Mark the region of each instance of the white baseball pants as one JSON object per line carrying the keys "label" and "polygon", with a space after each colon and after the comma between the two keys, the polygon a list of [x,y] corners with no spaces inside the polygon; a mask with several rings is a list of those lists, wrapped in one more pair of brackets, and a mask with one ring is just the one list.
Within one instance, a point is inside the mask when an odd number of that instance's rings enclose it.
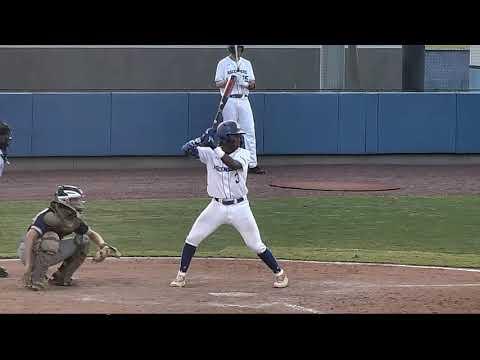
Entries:
{"label": "white baseball pants", "polygon": [[239,124],[240,128],[246,132],[244,136],[245,140],[245,147],[250,153],[250,160],[249,167],[252,168],[257,166],[256,142],[254,118],[250,103],[247,97],[243,98],[229,98],[224,108],[222,113],[224,121],[234,120]]}
{"label": "white baseball pants", "polygon": [[257,254],[263,253],[266,249],[266,245],[262,242],[257,224],[250,208],[248,200],[245,200],[238,204],[224,205],[212,199],[211,203],[205,208],[196,220],[191,229],[186,239],[186,243],[197,247],[202,241],[216,230],[220,225],[227,224],[232,225],[241,235],[247,247]]}

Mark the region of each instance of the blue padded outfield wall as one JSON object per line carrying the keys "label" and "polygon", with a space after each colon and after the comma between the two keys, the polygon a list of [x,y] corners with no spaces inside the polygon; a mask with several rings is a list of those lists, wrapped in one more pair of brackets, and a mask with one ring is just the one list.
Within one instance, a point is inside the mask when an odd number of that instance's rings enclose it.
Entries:
{"label": "blue padded outfield wall", "polygon": [[[250,99],[256,123],[257,151],[261,155],[318,154],[391,154],[414,153],[480,153],[480,92],[457,92],[391,93],[381,92],[349,93],[345,92],[285,93],[252,93]],[[0,119],[12,125],[14,138],[10,151],[11,156],[69,156],[182,155],[180,148],[189,139],[199,136],[212,122],[219,102],[219,93],[173,92],[79,92],[75,93],[0,93]]]}

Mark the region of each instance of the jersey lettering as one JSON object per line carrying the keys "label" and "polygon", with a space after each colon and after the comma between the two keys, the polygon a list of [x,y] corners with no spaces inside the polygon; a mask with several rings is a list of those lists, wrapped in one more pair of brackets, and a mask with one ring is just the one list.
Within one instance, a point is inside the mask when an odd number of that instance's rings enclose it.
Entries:
{"label": "jersey lettering", "polygon": [[229,172],[234,170],[228,167],[224,166],[214,165],[214,169],[218,171],[219,172]]}

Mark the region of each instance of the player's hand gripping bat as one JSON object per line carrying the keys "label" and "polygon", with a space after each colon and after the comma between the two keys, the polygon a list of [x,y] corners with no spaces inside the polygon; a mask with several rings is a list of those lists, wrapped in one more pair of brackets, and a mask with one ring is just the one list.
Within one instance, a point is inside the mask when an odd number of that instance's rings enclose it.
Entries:
{"label": "player's hand gripping bat", "polygon": [[193,139],[193,143],[197,145],[202,144],[205,139],[205,136],[210,135],[210,131],[216,132],[218,125],[223,121],[222,112],[230,96],[234,86],[237,80],[235,75],[232,74],[227,81],[225,88],[219,104],[218,109],[214,118],[213,124],[211,128],[207,129],[205,133],[198,137]]}

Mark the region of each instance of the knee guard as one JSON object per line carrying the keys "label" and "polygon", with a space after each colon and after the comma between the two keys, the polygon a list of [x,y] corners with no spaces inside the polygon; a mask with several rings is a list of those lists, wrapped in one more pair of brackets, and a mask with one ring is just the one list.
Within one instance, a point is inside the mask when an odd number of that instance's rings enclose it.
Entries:
{"label": "knee guard", "polygon": [[47,272],[49,267],[57,262],[57,256],[60,245],[60,240],[58,234],[51,232],[47,232],[33,244],[33,254],[31,276],[31,284],[38,288],[44,288],[46,284]]}
{"label": "knee guard", "polygon": [[58,253],[60,246],[60,239],[58,235],[54,232],[46,232],[41,238],[39,249],[39,250],[44,252],[50,255],[54,255]]}

